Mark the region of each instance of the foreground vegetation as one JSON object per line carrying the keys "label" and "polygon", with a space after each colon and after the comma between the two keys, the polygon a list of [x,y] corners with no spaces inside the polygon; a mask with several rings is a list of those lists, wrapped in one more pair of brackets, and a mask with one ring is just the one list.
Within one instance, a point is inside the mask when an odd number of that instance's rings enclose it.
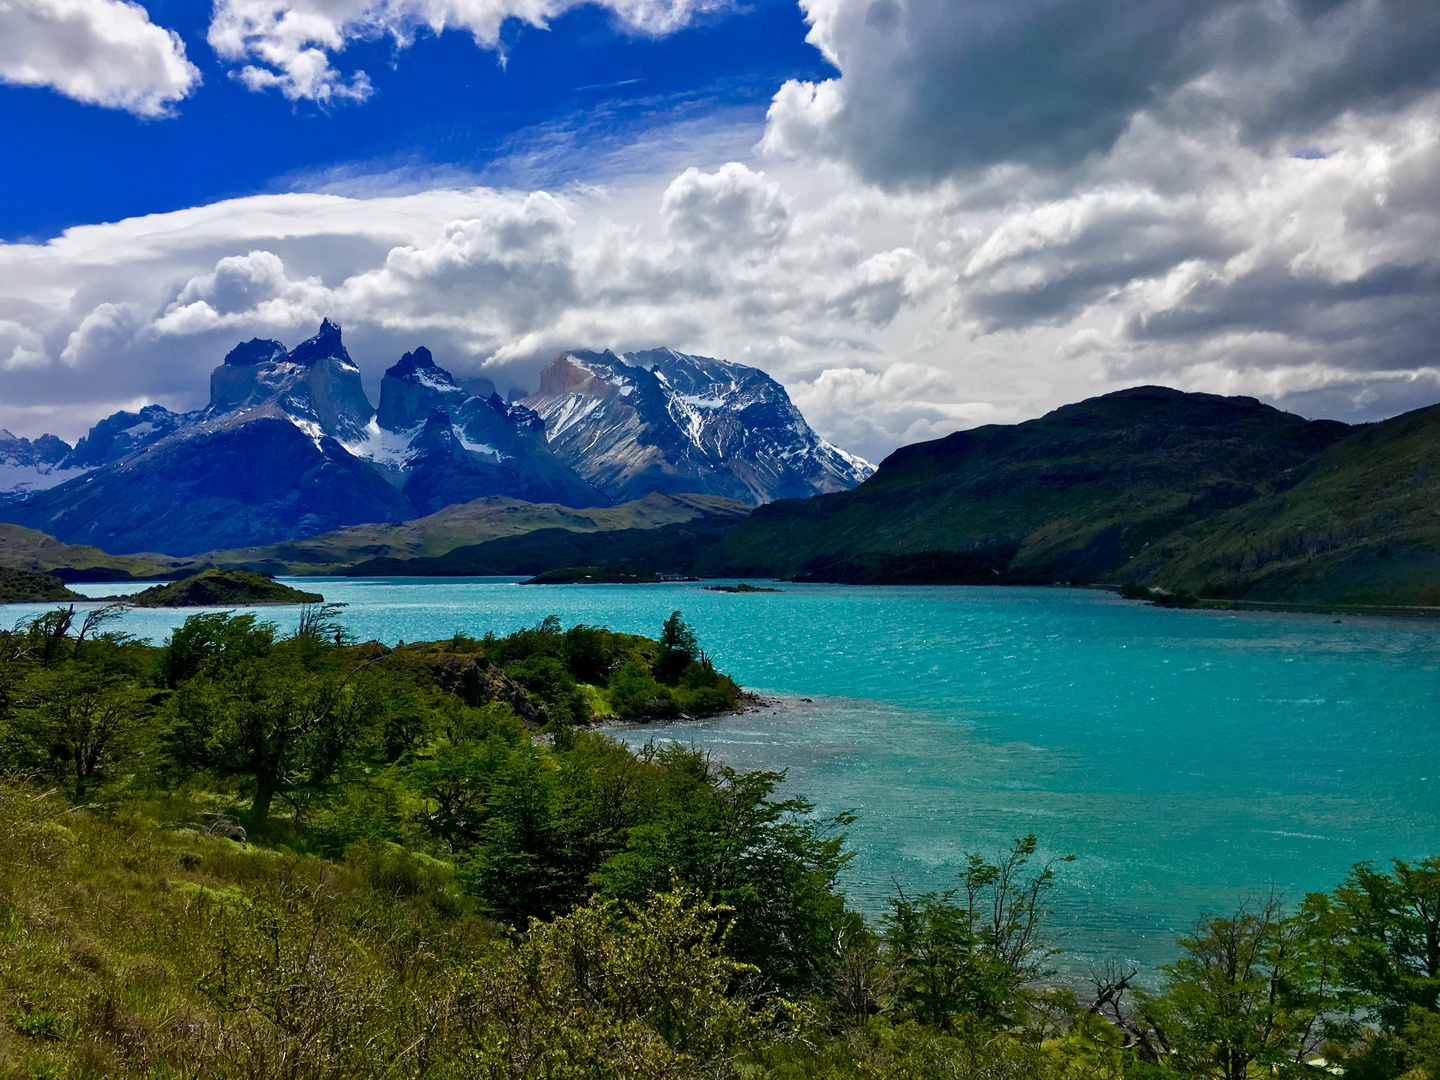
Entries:
{"label": "foreground vegetation", "polygon": [[287,638],[251,615],[195,615],[161,648],[105,633],[105,616],[54,612],[0,639],[0,1076],[94,1077],[887,1078],[1271,1077],[1276,1076],[1440,1077],[1440,860],[1357,867],[1333,892],[1308,896],[1293,912],[1264,897],[1227,916],[1204,918],[1161,973],[1107,970],[1084,992],[1057,985],[1044,919],[1065,863],[1042,860],[1034,836],[959,867],[953,892],[895,896],[887,919],[868,925],[837,892],[847,818],[819,819],[805,800],[780,798],[778,773],[738,773],[676,745],[632,751],[585,724],[599,715],[654,716],[734,705],[735,685],[715,670],[678,612],[653,640],[549,621],[514,635],[386,647],[349,641],[333,609],[315,608]]}

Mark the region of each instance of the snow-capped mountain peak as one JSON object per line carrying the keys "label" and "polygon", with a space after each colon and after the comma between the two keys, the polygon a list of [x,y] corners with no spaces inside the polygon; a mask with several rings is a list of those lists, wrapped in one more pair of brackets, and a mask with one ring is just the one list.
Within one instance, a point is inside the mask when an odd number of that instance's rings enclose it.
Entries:
{"label": "snow-capped mountain peak", "polygon": [[802,497],[856,486],[874,471],[869,463],[837,449],[815,435],[780,384],[757,368],[662,348],[618,355],[612,352],[574,351],[558,357],[541,375],[540,391],[522,402],[540,414],[555,453],[614,499],[633,498],[651,491],[712,493],[762,503],[779,498]]}
{"label": "snow-capped mountain peak", "polygon": [[624,355],[578,351],[562,356],[544,372],[540,395],[507,404],[484,378],[462,386],[424,346],[404,355],[384,373],[379,410],[372,408],[337,324],[326,318],[313,336],[289,351],[280,341],[254,338],[236,345],[212,373],[210,405],[196,413],[176,414],[156,404],[103,419],[74,448],[52,435],[28,441],[0,431],[0,496],[6,520],[48,532],[69,543],[92,543],[111,551],[164,551],[177,555],[306,537],[345,525],[420,517],[450,505],[493,495],[582,508],[659,493],[727,495],[755,503],[855,486],[871,467],[817,439],[779,384],[755,368],[663,349]]}

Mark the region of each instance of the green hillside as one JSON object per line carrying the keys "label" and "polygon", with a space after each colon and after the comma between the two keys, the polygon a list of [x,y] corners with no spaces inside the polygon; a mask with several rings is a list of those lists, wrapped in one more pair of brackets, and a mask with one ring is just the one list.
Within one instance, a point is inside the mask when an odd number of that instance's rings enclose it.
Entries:
{"label": "green hillside", "polygon": [[38,571],[0,567],[0,604],[41,602],[84,599],[80,595],[69,590],[59,578]]}
{"label": "green hillside", "polygon": [[1134,585],[1221,599],[1279,603],[1426,606],[1440,604],[1440,407],[1419,410],[1383,423],[1354,428],[1331,421],[1307,421],[1246,398],[1224,398],[1145,387],[1084,401],[1020,425],[984,427],[901,449],[884,461],[873,479],[851,492],[760,507],[743,526],[701,558],[697,570],[707,575],[768,575],[846,582],[1054,583]]}
{"label": "green hillside", "polygon": [[686,521],[640,528],[580,532],[572,529],[548,528],[458,547],[439,556],[408,559],[375,559],[357,564],[343,572],[351,576],[455,576],[537,574],[563,567],[625,566],[628,573],[688,573],[698,553],[710,549],[742,524],[752,509],[745,504],[729,504]]}
{"label": "green hillside", "polygon": [[163,556],[119,556],[111,555],[94,546],[66,544],[42,532],[12,524],[0,523],[0,567],[44,572],[63,571],[59,576],[68,581],[101,580],[124,580],[130,578],[153,578],[166,574],[175,561]]}
{"label": "green hillside", "polygon": [[1139,558],[1133,572],[1158,585],[1206,596],[1282,602],[1440,606],[1440,405],[1363,427],[1306,465],[1294,486],[1217,517],[1202,529],[1191,530],[1154,556]]}
{"label": "green hillside", "polygon": [[1089,582],[1115,576],[1146,544],[1281,488],[1292,471],[1341,438],[1350,430],[1337,422],[1310,422],[1246,398],[1223,398],[1145,386],[1082,402],[1015,426],[992,425],[901,448],[884,461],[875,476],[855,490],[803,502],[782,501],[758,509],[741,529],[701,560],[702,573],[748,575],[767,573],[838,581]]}
{"label": "green hillside", "polygon": [[748,505],[727,498],[696,494],[663,495],[657,493],[613,507],[578,510],[553,504],[536,504],[503,497],[489,497],[451,506],[425,518],[397,524],[371,524],[348,527],[307,539],[257,547],[206,553],[188,561],[189,566],[216,565],[238,567],[273,575],[330,574],[369,560],[403,560],[437,558],[455,549],[542,530],[559,530],[580,533],[653,528],[695,520],[715,513],[740,514],[750,511]]}

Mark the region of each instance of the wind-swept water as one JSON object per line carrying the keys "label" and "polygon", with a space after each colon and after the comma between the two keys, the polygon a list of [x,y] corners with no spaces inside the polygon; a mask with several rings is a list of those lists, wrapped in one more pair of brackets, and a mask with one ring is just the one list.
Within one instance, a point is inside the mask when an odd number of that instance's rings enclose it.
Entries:
{"label": "wind-swept water", "polygon": [[[775,594],[719,594],[692,584],[524,587],[496,580],[326,580],[318,584],[328,599],[347,603],[344,620],[358,637],[394,641],[507,632],[549,616],[654,636],[670,610],[683,610],[717,663],[744,685],[782,698],[774,708],[705,722],[619,731],[628,742],[673,738],[705,748],[736,768],[788,769],[787,791],[809,797],[821,813],[855,812],[849,834],[857,854],[843,881],[852,902],[876,914],[899,881],[908,891],[949,886],[966,850],[996,853],[1013,837],[1034,831],[1047,853],[1079,856],[1061,870],[1056,917],[1072,971],[1111,956],[1152,964],[1173,956],[1173,939],[1203,911],[1229,910],[1242,896],[1276,887],[1289,898],[1334,884],[1354,861],[1440,852],[1440,625],[1416,621],[1161,610],[1082,590],[983,588],[862,588],[785,585]],[[128,614],[118,628],[159,641],[190,612],[147,610]],[[293,626],[296,609],[271,609],[261,616]],[[12,605],[3,617],[16,620],[29,609]]]}

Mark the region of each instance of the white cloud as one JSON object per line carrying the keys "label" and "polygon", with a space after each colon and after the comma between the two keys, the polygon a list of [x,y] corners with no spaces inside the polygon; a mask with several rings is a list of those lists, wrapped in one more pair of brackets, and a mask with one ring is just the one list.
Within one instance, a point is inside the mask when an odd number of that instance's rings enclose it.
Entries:
{"label": "white cloud", "polygon": [[0,369],[9,371],[17,368],[46,366],[49,362],[42,337],[33,328],[12,320],[0,320]]}
{"label": "white cloud", "polygon": [[709,175],[692,166],[670,183],[662,198],[660,210],[668,234],[702,251],[763,249],[773,247],[784,239],[789,226],[789,215],[783,195],[778,185],[737,162],[730,162]]}
{"label": "white cloud", "polygon": [[103,365],[117,354],[123,353],[132,340],[141,316],[134,305],[105,302],[96,306],[81,319],[78,326],[68,335],[64,349],[60,353],[61,362],[71,367]]}
{"label": "white cloud", "polygon": [[1366,419],[1435,400],[1440,309],[1440,94],[1398,108],[1343,116],[1310,132],[1328,157],[1296,157],[1286,143],[1257,144],[1224,120],[1177,130],[1164,115],[1138,114],[1109,149],[1059,175],[1038,164],[1016,163],[891,194],[834,165],[771,163],[763,173],[744,162],[549,194],[474,188],[366,198],[313,195],[265,196],[70,231],[48,244],[0,246],[0,358],[12,354],[0,424],[18,431],[45,406],[69,400],[86,420],[138,392],[180,409],[203,403],[207,374],[236,340],[257,335],[295,343],[325,314],[339,319],[370,383],[403,351],[425,343],[459,375],[484,371],[503,385],[533,385],[537,369],[564,348],[669,346],[757,365],[780,377],[822,436],[875,460],[900,444],[980,423],[1013,421],[1080,397],[1146,381],[1215,392],[1256,394],[1311,414]]}
{"label": "white cloud", "polygon": [[121,0],[0,0],[0,81],[16,85],[48,87],[79,102],[126,110],[144,117],[164,116],[200,83],[200,72],[186,58],[184,45],[176,33],[152,24],[143,6]]}
{"label": "white cloud", "polygon": [[[499,51],[501,27],[511,18],[539,28],[583,0],[216,0],[207,40],[223,59],[243,65],[236,75],[252,90],[278,89],[290,100],[310,99],[325,104],[365,100],[373,91],[364,71],[353,72],[347,80],[330,61],[353,40],[389,37],[401,48],[407,47],[421,30],[439,34],[449,29],[468,32],[479,46]],[[725,7],[729,0],[598,0],[630,32],[664,36],[686,25],[696,14]]]}
{"label": "white cloud", "polygon": [[795,386],[791,396],[807,416],[824,417],[829,437],[845,446],[881,446],[885,447],[943,437],[956,430],[985,423],[1008,422],[1018,418],[1016,410],[985,402],[965,401],[955,373],[932,366],[898,360],[879,372],[860,367],[837,367],[825,369],[812,382]]}

